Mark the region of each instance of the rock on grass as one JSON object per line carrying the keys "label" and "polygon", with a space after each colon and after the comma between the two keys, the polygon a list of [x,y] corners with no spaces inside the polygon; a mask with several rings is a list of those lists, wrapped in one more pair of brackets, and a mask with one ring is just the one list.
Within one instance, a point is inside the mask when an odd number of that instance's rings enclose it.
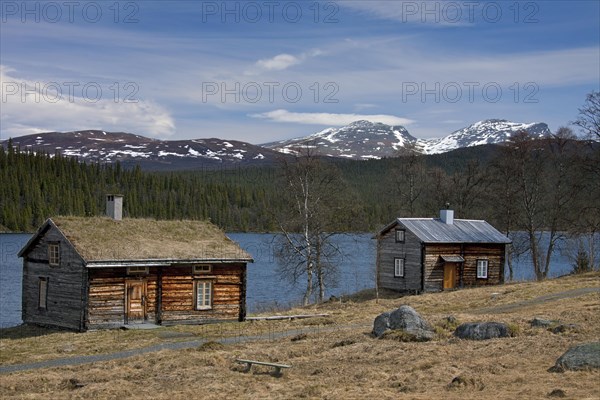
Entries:
{"label": "rock on grass", "polygon": [[554,366],[548,371],[553,372],[563,372],[567,370],[575,370],[600,369],[600,342],[593,342],[584,344],[577,345],[570,348],[562,355],[557,360]]}
{"label": "rock on grass", "polygon": [[406,337],[410,337],[412,341],[425,341],[432,340],[434,336],[434,331],[430,324],[426,321],[410,306],[404,305],[391,312],[386,312],[379,315],[374,321],[373,334],[377,337],[381,337],[389,330],[402,332]]}
{"label": "rock on grass", "polygon": [[506,324],[497,322],[482,322],[478,323],[464,323],[458,326],[454,333],[454,335],[462,339],[479,340],[485,340],[494,338],[507,337],[511,336],[509,327]]}

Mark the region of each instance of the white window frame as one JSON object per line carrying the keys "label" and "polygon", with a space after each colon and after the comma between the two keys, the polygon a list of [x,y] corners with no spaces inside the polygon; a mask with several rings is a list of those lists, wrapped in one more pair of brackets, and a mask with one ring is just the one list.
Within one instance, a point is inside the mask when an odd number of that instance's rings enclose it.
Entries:
{"label": "white window frame", "polygon": [[478,259],[477,262],[477,279],[487,279],[488,277],[489,261],[486,259]]}
{"label": "white window frame", "polygon": [[49,243],[48,246],[48,261],[50,266],[59,266],[60,264],[60,247],[59,243]]}
{"label": "white window frame", "polygon": [[405,275],[405,259],[403,258],[394,258],[394,277],[404,277]]}
{"label": "white window frame", "polygon": [[38,309],[43,310],[47,310],[48,300],[47,302],[48,296],[48,283],[49,279],[46,277],[40,277],[38,283]]}
{"label": "white window frame", "polygon": [[196,310],[208,310],[212,309],[213,297],[213,281],[204,279],[198,279],[194,281],[194,304]]}
{"label": "white window frame", "polygon": [[212,271],[212,265],[208,264],[200,264],[198,265],[194,265],[192,270],[193,274],[202,274],[211,273]]}
{"label": "white window frame", "polygon": [[405,230],[403,229],[396,229],[395,232],[395,241],[398,243],[404,243],[405,241]]}
{"label": "white window frame", "polygon": [[127,274],[149,274],[149,267],[147,266],[130,266],[132,267],[127,267]]}

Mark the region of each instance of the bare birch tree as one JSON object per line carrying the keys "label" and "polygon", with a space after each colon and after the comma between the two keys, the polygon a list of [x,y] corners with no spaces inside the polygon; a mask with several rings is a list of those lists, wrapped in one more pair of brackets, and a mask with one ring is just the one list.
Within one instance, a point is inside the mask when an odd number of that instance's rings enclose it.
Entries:
{"label": "bare birch tree", "polygon": [[392,190],[392,195],[398,199],[399,207],[402,216],[409,217],[416,217],[420,211],[417,206],[422,202],[425,187],[424,182],[427,178],[427,168],[424,160],[424,156],[418,152],[414,144],[408,144],[398,152],[397,164],[392,172],[393,185]]}
{"label": "bare birch tree", "polygon": [[346,202],[343,182],[339,170],[334,166],[321,160],[314,153],[314,148],[307,145],[293,161],[282,160],[283,182],[282,193],[288,205],[286,213],[277,217],[281,234],[276,254],[280,262],[280,275],[296,284],[302,278],[306,279],[302,302],[304,306],[310,303],[313,296],[313,290],[317,289],[317,297],[320,302],[324,300],[327,281],[334,279],[337,266],[333,259],[340,251],[332,240],[336,226],[339,226],[339,219],[344,217],[341,210]]}
{"label": "bare birch tree", "polygon": [[525,231],[528,239],[528,247],[537,281],[545,279],[550,271],[551,258],[559,241],[565,239],[565,228],[572,225],[569,218],[575,196],[580,189],[579,180],[567,147],[574,137],[569,128],[560,128],[551,139],[535,139],[526,132],[519,132],[512,137],[502,154],[505,158],[504,164],[514,175],[517,192],[518,226]]}
{"label": "bare birch tree", "polygon": [[574,121],[572,123],[582,129],[583,132],[591,139],[600,140],[600,92],[597,91],[593,91],[586,96],[586,101],[583,107],[578,109],[579,113],[578,118]]}

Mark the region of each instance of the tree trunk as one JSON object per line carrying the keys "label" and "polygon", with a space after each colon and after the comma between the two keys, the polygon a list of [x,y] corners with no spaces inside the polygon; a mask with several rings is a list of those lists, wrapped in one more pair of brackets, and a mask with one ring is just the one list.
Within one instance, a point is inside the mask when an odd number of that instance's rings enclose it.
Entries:
{"label": "tree trunk", "polygon": [[310,261],[308,266],[307,269],[307,283],[306,290],[303,296],[303,306],[309,305],[310,304],[310,300],[312,296],[313,280],[313,274],[312,261]]}
{"label": "tree trunk", "polygon": [[539,249],[537,237],[535,235],[535,231],[530,230],[528,233],[529,237],[530,248],[533,265],[535,274],[538,281],[542,281],[545,277],[541,269],[541,261],[539,257]]}
{"label": "tree trunk", "polygon": [[[509,282],[512,282],[514,278],[514,274],[512,260],[512,253],[513,255],[512,245],[509,244],[508,247],[507,256],[507,260],[506,260],[509,271]],[[508,237],[508,233],[506,236]]]}

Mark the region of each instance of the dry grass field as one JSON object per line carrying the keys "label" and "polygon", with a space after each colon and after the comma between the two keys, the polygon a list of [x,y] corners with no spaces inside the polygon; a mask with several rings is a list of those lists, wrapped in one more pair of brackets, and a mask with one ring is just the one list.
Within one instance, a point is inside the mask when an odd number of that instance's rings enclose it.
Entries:
{"label": "dry grass field", "polygon": [[[554,373],[548,371],[558,357],[574,344],[600,340],[600,296],[598,292],[543,301],[539,297],[581,288],[600,287],[600,273],[593,273],[534,283],[520,283],[434,294],[396,298],[388,294],[378,301],[372,299],[372,292],[361,293],[350,298],[317,306],[288,311],[283,314],[329,313],[331,317],[305,320],[234,323],[200,327],[190,326],[165,327],[147,331],[104,331],[75,333],[20,327],[0,331],[0,365],[18,364],[80,355],[99,354],[175,341],[208,340],[206,344],[182,350],[166,350],[115,360],[75,366],[48,368],[0,375],[0,397],[4,399],[87,399],[91,398],[138,399],[193,399],[197,398],[280,399],[539,399],[547,398],[600,399],[600,370]],[[436,328],[436,340],[425,343],[403,343],[392,338],[374,339],[370,334],[373,319],[381,312],[391,310],[403,304],[411,305]],[[451,314],[461,322],[494,320],[509,323],[517,336],[486,341],[467,341],[454,338],[445,318]],[[218,338],[288,330],[305,329],[304,333],[276,339],[226,344],[217,343]],[[234,361],[239,358],[285,363],[294,366],[276,378],[267,367],[254,366],[250,372],[243,372],[244,367]],[[575,329],[555,334],[543,328],[532,328],[528,322],[535,316],[578,325]]]}

